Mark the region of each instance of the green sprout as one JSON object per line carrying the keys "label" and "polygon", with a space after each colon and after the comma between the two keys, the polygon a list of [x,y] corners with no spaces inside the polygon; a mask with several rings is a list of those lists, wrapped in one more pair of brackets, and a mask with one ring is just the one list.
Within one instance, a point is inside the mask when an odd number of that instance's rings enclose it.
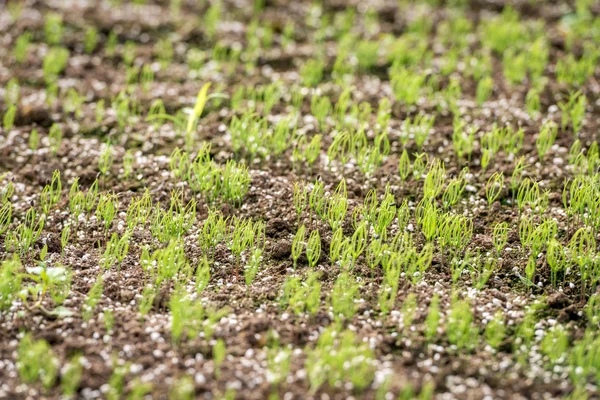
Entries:
{"label": "green sprout", "polygon": [[306,244],[306,255],[308,262],[310,268],[314,269],[320,258],[321,254],[321,239],[318,230],[313,230],[310,234],[308,240]]}

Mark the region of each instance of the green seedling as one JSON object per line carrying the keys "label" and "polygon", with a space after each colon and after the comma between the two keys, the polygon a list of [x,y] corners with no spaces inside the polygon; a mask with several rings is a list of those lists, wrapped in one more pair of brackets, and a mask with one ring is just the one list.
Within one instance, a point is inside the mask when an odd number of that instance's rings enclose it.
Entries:
{"label": "green seedling", "polygon": [[25,32],[18,36],[14,45],[13,49],[13,53],[15,60],[18,64],[23,64],[27,57],[29,50],[31,46],[31,39],[32,35],[31,32]]}
{"label": "green seedling", "polygon": [[567,125],[571,125],[575,137],[578,136],[583,122],[585,118],[587,99],[585,95],[580,91],[579,91],[572,94],[567,102],[561,102],[558,104],[562,114],[562,118],[561,127],[563,131],[566,129]]}
{"label": "green seedling", "polygon": [[20,259],[17,255],[13,255],[12,257],[0,263],[0,312],[9,309],[15,299],[16,299],[21,288],[22,278],[21,272],[22,266]]}
{"label": "green seedling", "polygon": [[92,317],[94,310],[96,306],[99,302],[102,296],[104,285],[103,277],[101,275],[96,278],[94,283],[87,294],[86,298],[82,307],[82,317],[84,321],[88,321]]}
{"label": "green seedling", "polygon": [[212,352],[213,354],[213,359],[215,366],[215,376],[218,378],[220,375],[220,368],[225,359],[227,351],[225,343],[223,339],[218,339],[213,346]]}
{"label": "green seedling", "polygon": [[354,281],[353,277],[347,272],[342,272],[336,280],[331,293],[330,300],[331,305],[335,318],[349,319],[353,317],[357,310],[357,306],[356,301],[359,293],[358,292],[360,287],[358,283]]}
{"label": "green seedling", "polygon": [[56,155],[60,147],[62,140],[62,131],[61,127],[57,124],[56,123],[51,126],[48,136],[51,151],[53,155]]}
{"label": "green seedling", "polygon": [[59,364],[50,345],[44,339],[34,340],[31,334],[27,333],[20,341],[17,350],[17,369],[20,377],[25,383],[32,384],[36,382],[41,382],[44,388],[48,390],[54,385],[59,374]]}
{"label": "green seedling", "polygon": [[[299,258],[306,245],[305,240],[305,235],[306,229],[304,225],[301,225],[295,235],[292,243],[292,247],[291,251],[293,262],[293,267],[295,271],[297,265],[297,261]],[[333,239],[332,244],[333,246]],[[332,258],[333,263],[334,262]]]}
{"label": "green seedling", "polygon": [[303,283],[300,277],[289,276],[282,285],[282,292],[279,301],[280,306],[284,309],[290,308],[296,315],[306,312],[312,315],[316,313],[320,306],[321,288],[321,284],[318,280],[322,273],[310,271],[306,279]]}
{"label": "green seedling", "polygon": [[477,344],[479,333],[477,328],[473,323],[473,315],[470,303],[466,300],[462,300],[455,298],[453,298],[451,305],[446,329],[448,341],[459,349],[473,349]]}
{"label": "green seedling", "polygon": [[506,333],[506,326],[504,320],[504,316],[502,311],[498,311],[494,316],[494,318],[487,323],[485,330],[485,338],[487,343],[492,349],[497,350],[504,340]]}
{"label": "green seedling", "polygon": [[311,393],[316,392],[326,381],[331,388],[344,382],[350,382],[353,388],[359,392],[367,388],[373,379],[375,372],[373,351],[369,347],[367,343],[358,341],[355,333],[349,330],[339,331],[339,327],[335,325],[326,329],[320,336],[314,348],[305,350],[307,354],[305,365],[311,387]]}
{"label": "green seedling", "polygon": [[293,201],[297,216],[297,225],[300,226],[300,220],[302,213],[305,209],[307,205],[308,194],[305,187],[304,183],[296,183],[295,181],[293,188]]}
{"label": "green seedling", "polygon": [[504,186],[504,176],[502,172],[495,172],[488,180],[485,187],[486,197],[489,207],[491,208],[492,203],[498,198],[502,191]]}
{"label": "green seedling", "polygon": [[434,294],[431,299],[427,316],[425,320],[425,328],[424,333],[426,338],[428,342],[434,341],[438,334],[438,330],[441,316],[440,303],[440,299],[438,294]]}
{"label": "green seedling", "polygon": [[493,231],[492,238],[497,255],[499,256],[506,245],[508,241],[508,237],[510,229],[508,223],[504,222],[500,222],[495,224]]}
{"label": "green seedling", "polygon": [[318,262],[320,258],[321,254],[321,239],[318,230],[313,230],[310,234],[308,240],[306,244],[306,255],[310,269],[314,269]]}
{"label": "green seedling", "polygon": [[555,123],[551,121],[546,121],[543,125],[541,130],[536,140],[536,147],[540,160],[543,161],[547,153],[555,142],[557,135],[558,127]]}

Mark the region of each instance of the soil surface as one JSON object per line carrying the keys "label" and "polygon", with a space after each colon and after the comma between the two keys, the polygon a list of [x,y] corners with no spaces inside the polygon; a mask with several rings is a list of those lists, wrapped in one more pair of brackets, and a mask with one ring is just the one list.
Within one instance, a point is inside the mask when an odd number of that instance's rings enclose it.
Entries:
{"label": "soil surface", "polygon": [[[0,261],[13,259],[8,238],[24,221],[31,206],[40,214],[44,187],[52,182],[53,171],[60,170],[63,191],[48,212],[39,238],[20,257],[21,273],[37,266],[65,266],[70,273],[71,287],[61,306],[65,316],[51,312],[60,305],[47,293],[36,308],[32,295],[15,296],[7,310],[0,309],[0,399],[65,398],[66,368],[77,354],[83,370],[73,398],[184,398],[184,382],[191,383],[190,398],[293,399],[396,398],[408,388],[428,399],[558,399],[566,396],[600,398],[598,374],[574,380],[571,351],[590,324],[585,307],[596,286],[581,287],[580,273],[571,267],[554,286],[544,249],[537,258],[533,283],[525,279],[530,254],[518,235],[521,215],[509,186],[517,160],[523,155],[526,176],[548,191],[548,205],[541,215],[527,210],[536,222],[547,216],[557,223],[556,239],[565,246],[584,221],[567,215],[562,197],[564,181],[576,175],[568,153],[577,138],[586,151],[597,141],[600,118],[598,67],[579,88],[557,81],[557,63],[571,53],[581,56],[584,42],[567,43],[566,24],[577,16],[573,2],[551,1],[315,1],[264,0],[260,11],[249,1],[74,1],[0,2],[0,116],[9,111],[9,81],[21,86],[13,125],[0,129],[0,191],[4,194],[12,181],[12,214],[8,230],[0,235]],[[294,183],[304,182],[308,191],[320,180],[329,199],[342,179],[346,182],[348,209],[341,228],[348,239],[355,233],[354,213],[374,188],[381,202],[387,186],[398,208],[406,200],[410,213],[405,227],[395,218],[386,230],[389,243],[400,232],[411,233],[415,249],[422,250],[428,242],[416,217],[424,192],[424,176],[401,177],[397,168],[405,148],[412,163],[420,152],[444,162],[446,178],[443,187],[468,166],[460,201],[445,211],[440,193],[436,201],[440,210],[472,220],[472,236],[465,249],[495,258],[496,265],[488,281],[476,289],[476,272],[465,270],[452,282],[451,252],[434,239],[431,264],[418,280],[402,272],[392,309],[384,314],[378,301],[385,274],[381,266],[371,268],[364,252],[350,270],[351,280],[358,283],[354,314],[343,319],[332,309],[336,281],[346,266],[331,261],[332,227],[307,207],[298,218],[294,204]],[[527,96],[533,84],[527,77],[515,84],[505,79],[502,54],[488,51],[492,93],[482,104],[477,102],[478,79],[467,73],[470,56],[482,54],[483,27],[511,7],[523,24],[540,25],[548,44],[548,60],[542,75],[548,79],[539,96],[539,112],[528,113]],[[150,254],[169,245],[156,237],[151,228],[153,217],[128,231],[128,210],[147,190],[154,206],[167,210],[173,192],[181,191],[182,204],[196,200],[196,214],[178,240],[193,271],[207,256],[211,276],[205,289],[196,294],[196,273],[157,285],[147,313],[140,313],[146,287],[155,285],[140,261],[146,248]],[[356,333],[356,347],[363,343],[371,350],[373,375],[361,390],[343,378],[314,387],[308,375],[307,359],[322,333],[329,327]],[[222,168],[231,160],[248,168],[250,187],[240,202],[210,201],[172,168],[173,152],[177,147],[194,158],[202,143],[211,143],[209,158]],[[415,63],[436,86],[422,90],[415,105],[394,99],[386,42],[420,32],[431,60]],[[369,107],[365,127],[366,141],[372,146],[378,131],[377,111],[383,97],[390,100],[387,155],[366,175],[355,158],[330,160],[327,151],[340,131],[358,129],[353,107]],[[217,210],[232,228],[234,217],[264,222],[264,249],[256,277],[247,285],[244,272],[252,253],[246,250],[237,261],[229,236],[206,252],[199,241],[208,214]],[[231,121],[253,107],[273,126],[283,118],[296,115],[296,134],[281,153],[252,154],[247,143],[238,148],[232,139]],[[212,310],[224,309],[210,336],[204,331],[177,341],[172,334],[171,298],[180,285],[192,301]],[[27,383],[19,369],[19,346],[26,333],[49,344],[60,370],[54,382],[46,387],[38,379]],[[100,194],[116,194],[119,209],[107,229],[94,210],[74,216],[68,192],[76,178],[84,194],[97,179]],[[298,313],[281,302],[285,280],[294,275],[305,281],[313,269],[320,272],[321,293],[318,311]],[[483,135],[496,125],[524,129],[524,141],[516,156],[498,151],[485,169],[481,167]],[[354,42],[345,61],[352,72],[340,82],[335,65],[343,29],[377,44],[374,64],[362,69]],[[161,99],[166,114],[190,113],[201,87],[211,81],[209,92],[223,94],[209,99],[193,131],[192,143],[186,143],[187,114],[179,114],[183,127],[166,118],[148,118],[152,105]],[[467,347],[454,344],[448,336],[452,305],[460,299],[468,300],[474,332]],[[571,128],[560,129],[562,114],[558,104],[578,89],[587,97],[585,118],[576,138]],[[321,255],[312,269],[304,251],[294,264],[292,246],[299,224],[320,234]],[[453,141],[455,110],[467,123],[478,126],[471,157],[458,158]],[[403,121],[421,114],[436,117],[422,149],[408,135]],[[567,331],[568,348],[559,359],[551,361],[541,341],[556,324]],[[68,50],[68,61],[51,86],[45,76],[44,58],[56,45]],[[279,81],[278,96],[270,111],[262,98],[234,101],[240,88],[262,88]],[[122,262],[104,268],[105,251],[114,232],[119,239],[128,233],[129,249]],[[268,357],[274,334],[289,356],[289,371],[280,382],[273,382],[279,366]],[[293,159],[301,135],[308,142],[322,134],[320,151],[313,164]],[[535,143],[547,120],[559,125],[557,138],[541,161]],[[518,354],[519,328],[528,312],[535,318],[533,339],[523,358]],[[496,349],[489,345],[485,329],[499,311],[506,332]],[[323,61],[322,81],[311,88],[303,78],[308,60]],[[495,172],[502,172],[506,183],[491,206],[486,199],[486,185]],[[440,298],[439,325],[431,338],[426,337],[430,304],[435,294]],[[442,73],[453,41],[466,41],[452,73]],[[350,106],[343,124],[337,122],[334,109],[345,88],[350,88]],[[61,17],[62,35],[58,44],[48,44],[48,15]],[[327,97],[334,108],[320,125],[311,98]],[[494,246],[493,227],[503,221],[509,228],[507,242],[498,254]],[[461,90],[453,112],[439,98],[454,81]],[[444,32],[447,20],[471,26],[461,39]],[[101,279],[103,283],[97,305],[84,317],[91,288]],[[31,39],[21,62],[15,59],[15,45],[24,33]],[[117,366],[126,366],[120,392],[114,391]],[[225,360],[215,364],[215,343],[225,343]],[[598,25],[598,4],[591,1],[588,23]],[[111,161],[103,174],[100,165],[107,145],[111,145]],[[94,27],[98,43],[86,50],[86,34]],[[63,139],[53,148],[52,126],[60,127]],[[70,238],[64,248],[60,238],[65,226],[70,226]],[[407,57],[419,53],[411,47],[398,50]],[[20,287],[34,286],[31,277],[24,276]],[[40,142],[32,147],[33,130]]]}

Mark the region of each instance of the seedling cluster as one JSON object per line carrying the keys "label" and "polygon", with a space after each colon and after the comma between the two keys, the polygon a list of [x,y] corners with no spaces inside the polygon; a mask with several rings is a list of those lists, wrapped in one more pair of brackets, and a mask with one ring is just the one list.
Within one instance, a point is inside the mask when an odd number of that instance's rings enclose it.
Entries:
{"label": "seedling cluster", "polygon": [[523,397],[589,399],[600,396],[600,248],[600,151],[598,146],[599,10],[594,1],[550,2],[400,1],[329,4],[323,1],[265,2],[109,0],[87,2],[74,10],[58,1],[38,11],[21,2],[10,0],[0,12],[3,64],[0,80],[0,333],[0,397],[101,398],[305,398],[512,398]]}

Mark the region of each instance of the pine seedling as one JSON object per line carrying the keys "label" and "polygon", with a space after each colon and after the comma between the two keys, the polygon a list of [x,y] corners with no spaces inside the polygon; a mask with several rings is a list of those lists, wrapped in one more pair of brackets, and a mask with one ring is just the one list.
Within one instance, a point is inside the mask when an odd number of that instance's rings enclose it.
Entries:
{"label": "pine seedling", "polygon": [[193,400],[195,397],[195,388],[193,378],[190,376],[182,376],[174,381],[171,385],[169,389],[168,399],[173,400]]}
{"label": "pine seedling", "polygon": [[210,280],[210,264],[205,254],[200,261],[199,265],[196,268],[195,279],[195,283],[196,293],[199,294],[207,287]]}
{"label": "pine seedling", "polygon": [[320,236],[318,230],[313,230],[309,236],[308,240],[306,244],[306,255],[310,269],[314,269],[318,262],[320,258],[321,254],[321,241]]}
{"label": "pine seedling", "polygon": [[327,209],[327,221],[333,231],[337,230],[341,226],[346,214],[347,210],[348,204],[346,196],[336,193],[333,197],[329,199]]}
{"label": "pine seedling", "polygon": [[96,212],[96,216],[98,220],[104,222],[104,227],[105,235],[107,234],[112,224],[112,222],[118,211],[119,205],[117,196],[113,194],[101,194],[99,198],[97,207]]}
{"label": "pine seedling", "polygon": [[596,247],[596,241],[592,230],[586,227],[582,227],[576,231],[573,235],[569,244],[569,253],[573,262],[579,267],[581,280],[581,293],[583,298],[585,293],[588,279],[593,271],[592,259],[595,253]]}
{"label": "pine seedling", "polygon": [[305,240],[305,233],[306,229],[304,225],[301,225],[298,230],[293,240],[291,252],[293,261],[293,267],[295,271],[297,265],[297,261],[306,245]]}
{"label": "pine seedling", "polygon": [[421,153],[417,154],[414,154],[415,158],[413,162],[413,177],[418,180],[422,177],[425,171],[427,166],[429,163],[429,159],[427,153]]}
{"label": "pine seedling", "polygon": [[34,340],[31,334],[27,333],[20,341],[17,350],[17,368],[20,378],[26,383],[31,384],[40,381],[45,389],[50,389],[54,384],[59,373],[59,364],[50,345],[44,339]]}
{"label": "pine seedling", "polygon": [[14,44],[13,53],[16,63],[20,64],[24,63],[28,53],[30,46],[31,40],[31,36],[32,36],[31,32],[25,32],[18,36]]}
{"label": "pine seedling", "polygon": [[492,238],[497,255],[499,256],[506,245],[508,241],[509,227],[506,222],[500,222],[495,224],[493,231]]}
{"label": "pine seedling", "polygon": [[548,242],[546,254],[546,261],[550,268],[551,272],[551,285],[556,287],[558,278],[558,273],[562,271],[566,268],[566,255],[565,250],[562,244],[555,239],[553,239]]}
{"label": "pine seedling", "polygon": [[12,220],[12,211],[13,209],[11,201],[6,201],[0,207],[0,235],[4,234],[8,229]]}
{"label": "pine seedling", "polygon": [[138,310],[140,314],[142,321],[152,308],[155,298],[157,294],[157,289],[153,286],[148,285],[143,288],[140,301],[139,300]]}
{"label": "pine seedling", "polygon": [[323,78],[323,74],[325,66],[325,62],[319,58],[313,58],[305,62],[300,69],[299,73],[301,78],[304,85],[310,87],[315,87],[321,82]]}
{"label": "pine seedling", "polygon": [[70,225],[66,224],[68,225],[65,225],[61,232],[61,255],[64,255],[64,250],[65,248],[68,244],[71,234],[71,232]]}
{"label": "pine seedling", "polygon": [[134,156],[131,151],[132,150],[127,150],[124,155],[123,158],[123,178],[127,180],[133,171]]}
{"label": "pine seedling", "polygon": [[432,200],[436,198],[442,190],[445,179],[445,167],[443,162],[436,158],[430,164],[429,170],[425,178],[423,186],[423,192],[424,198]]}
{"label": "pine seedling", "polygon": [[30,133],[28,142],[30,150],[34,152],[37,150],[39,143],[39,137],[37,129],[34,128]]}
{"label": "pine seedling", "polygon": [[424,335],[428,342],[433,342],[437,336],[437,333],[441,316],[440,303],[440,299],[437,293],[432,296],[430,303],[429,310],[427,316],[425,320],[425,324]]}
{"label": "pine seedling", "polygon": [[119,237],[116,233],[113,233],[107,245],[104,256],[104,260],[103,265],[105,269],[109,269],[111,267],[116,263],[118,264],[118,270],[120,273],[120,268],[123,261],[126,256],[127,256],[129,248],[129,234],[125,234]]}
{"label": "pine seedling", "polygon": [[493,78],[489,76],[486,76],[479,80],[476,91],[476,100],[478,105],[481,106],[488,100],[491,95],[493,91],[494,83]]}
{"label": "pine seedling", "polygon": [[473,315],[470,303],[466,300],[460,300],[454,297],[452,301],[446,329],[448,341],[459,349],[471,349],[475,347],[477,343],[477,338],[479,335],[477,328],[473,323]]}
{"label": "pine seedling", "polygon": [[51,183],[45,186],[41,193],[40,198],[41,205],[44,215],[48,215],[51,208],[59,201],[62,190],[62,184],[60,176],[60,171],[55,170],[52,177]]}
{"label": "pine seedling", "polygon": [[44,214],[37,218],[37,214],[34,208],[30,208],[26,213],[25,222],[19,225],[14,232],[8,231],[6,239],[7,243],[13,242],[11,245],[7,245],[6,247],[16,250],[21,257],[24,257],[30,249],[37,241],[42,232],[46,218]]}
{"label": "pine seedling", "polygon": [[400,275],[402,271],[402,264],[401,255],[394,253],[391,257],[389,264],[384,270],[384,275],[382,284],[381,284],[378,296],[378,303],[382,317],[385,317],[393,308],[396,300],[400,278]]}
{"label": "pine seedling", "polygon": [[311,387],[311,393],[315,392],[326,381],[331,388],[348,381],[357,392],[366,389],[373,379],[375,372],[373,352],[367,343],[358,341],[355,333],[349,330],[341,331],[338,326],[332,326],[324,331],[320,336],[314,349],[306,349],[307,356],[305,367]]}
{"label": "pine seedling", "polygon": [[198,239],[201,248],[204,254],[212,258],[216,246],[225,238],[227,229],[227,221],[222,214],[210,209],[207,218],[203,223]]}
{"label": "pine seedling", "polygon": [[399,174],[403,181],[406,181],[411,171],[411,165],[409,157],[407,152],[406,149],[404,149],[400,158],[399,163]]}
{"label": "pine seedling", "polygon": [[473,283],[473,287],[478,290],[482,290],[495,271],[497,262],[495,258],[487,257],[484,261],[481,256],[477,255],[474,260],[474,263],[471,264],[471,275]]}
{"label": "pine seedling", "polygon": [[107,174],[111,168],[114,161],[113,149],[110,144],[106,144],[103,151],[100,154],[98,161],[98,167],[100,172],[103,176]]}
{"label": "pine seedling", "polygon": [[445,209],[450,208],[456,204],[462,195],[466,186],[467,182],[465,178],[469,168],[465,167],[457,178],[452,179],[448,184],[443,194],[442,198],[442,202]]}
{"label": "pine seedling", "polygon": [[417,298],[415,293],[409,293],[403,302],[402,307],[400,312],[402,320],[402,325],[405,332],[407,331],[410,332],[414,322],[416,316],[417,306]]}
{"label": "pine seedling", "polygon": [[5,131],[7,132],[11,130],[13,128],[16,115],[17,111],[17,106],[15,105],[10,105],[7,110],[3,117],[3,126]]}
{"label": "pine seedling", "polygon": [[324,185],[322,181],[317,180],[314,184],[309,196],[309,206],[321,219],[325,219],[327,208],[327,204],[325,196]]}
{"label": "pine seedling", "polygon": [[70,359],[70,360],[61,370],[61,389],[63,396],[68,398],[73,397],[79,387],[80,383],[83,373],[83,366],[81,358],[83,356],[77,354]]}
{"label": "pine seedling", "polygon": [[220,375],[220,368],[222,364],[225,359],[227,350],[224,340],[219,338],[215,343],[212,350],[214,365],[215,363],[215,376],[218,378]]}
{"label": "pine seedling", "polygon": [[357,306],[356,302],[359,292],[359,285],[348,272],[342,272],[335,281],[330,297],[331,306],[336,319],[340,318],[349,319],[353,317],[357,310]]}
{"label": "pine seedling", "polygon": [[565,328],[562,325],[558,324],[547,330],[545,335],[540,344],[541,352],[546,355],[552,364],[559,362],[559,361],[567,351],[569,347],[569,336]]}
{"label": "pine seedling", "polygon": [[16,254],[0,263],[0,312],[10,308],[15,298],[16,299],[21,288],[22,276],[20,273],[22,266],[21,262],[18,256]]}
{"label": "pine seedling", "polygon": [[439,220],[438,212],[435,203],[431,203],[423,199],[421,203],[417,206],[417,210],[415,211],[417,224],[419,225],[422,231],[424,236],[428,242],[433,240],[438,228]]}
{"label": "pine seedling", "polygon": [[57,124],[56,123],[51,126],[48,136],[51,151],[53,155],[56,155],[60,147],[62,140],[62,131],[61,127]]}
{"label": "pine seedling", "polygon": [[558,128],[556,124],[552,121],[546,121],[543,125],[539,134],[536,140],[536,147],[540,160],[544,161],[545,156],[556,140]]}
{"label": "pine seedling", "polygon": [[504,186],[504,176],[502,172],[495,172],[488,180],[485,187],[486,197],[489,207],[491,208],[492,203],[498,198]]}
{"label": "pine seedling", "polygon": [[487,343],[492,349],[497,350],[504,340],[506,333],[506,327],[504,321],[504,317],[502,311],[497,311],[493,319],[488,322],[485,329],[485,338]]}
{"label": "pine seedling", "polygon": [[63,24],[63,20],[61,15],[54,13],[48,13],[45,17],[45,26],[44,26],[46,42],[50,45],[53,46],[59,45],[62,41],[64,29]]}
{"label": "pine seedling", "polygon": [[102,274],[96,278],[96,280],[90,289],[84,301],[84,305],[82,307],[82,317],[84,321],[88,321],[92,317],[94,309],[100,300],[102,296],[104,284]]}
{"label": "pine seedling", "polygon": [[567,102],[560,102],[558,105],[562,112],[561,127],[563,131],[564,131],[570,122],[575,137],[577,137],[584,119],[585,119],[587,100],[586,96],[580,91],[579,91],[572,94]]}
{"label": "pine seedling", "polygon": [[18,106],[20,97],[21,89],[17,78],[11,78],[6,84],[4,98],[5,103],[7,107],[14,106]]}
{"label": "pine seedling", "polygon": [[534,255],[531,255],[529,258],[525,268],[525,281],[526,285],[530,287],[535,285],[535,276],[537,267],[536,266],[536,259]]}
{"label": "pine seedling", "polygon": [[295,182],[293,188],[293,201],[294,207],[296,211],[297,217],[297,225],[300,226],[300,220],[302,213],[306,208],[307,204],[308,195],[304,183],[299,183]]}
{"label": "pine seedling", "polygon": [[247,287],[251,285],[258,272],[262,258],[263,251],[262,248],[255,248],[252,252],[249,262],[244,271],[244,276]]}

